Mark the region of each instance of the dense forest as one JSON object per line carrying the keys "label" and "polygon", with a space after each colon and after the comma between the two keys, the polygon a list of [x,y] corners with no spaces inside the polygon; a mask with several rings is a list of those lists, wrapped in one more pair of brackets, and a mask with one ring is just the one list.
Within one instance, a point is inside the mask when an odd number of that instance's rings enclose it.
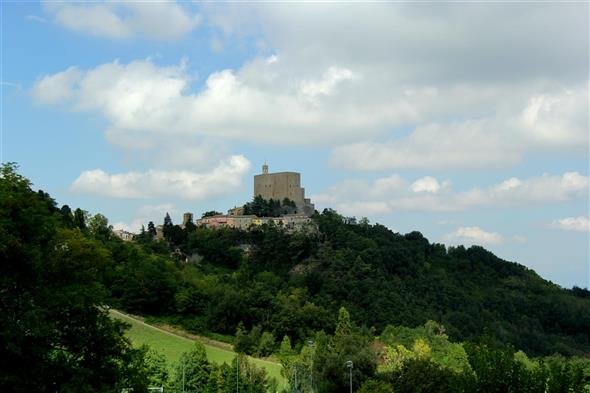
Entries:
{"label": "dense forest", "polygon": [[[481,247],[451,248],[431,243],[418,232],[398,234],[381,225],[345,219],[332,209],[314,215],[315,230],[291,233],[271,224],[245,231],[176,226],[167,217],[165,239],[156,241],[150,226],[131,242],[124,242],[114,236],[105,216],[58,204],[44,191],[33,192],[29,181],[17,173],[15,164],[3,165],[0,177],[0,253],[2,261],[0,313],[1,387],[2,391],[117,391],[132,386],[143,392],[155,375],[162,374],[161,360],[146,349],[133,349],[124,337],[125,325],[108,318],[108,306],[179,325],[192,332],[228,338],[239,353],[278,357],[291,387],[300,391],[347,391],[349,373],[355,380],[355,390],[366,392],[456,391],[473,392],[581,392],[589,379],[580,362],[590,354],[590,291],[580,288],[564,289],[541,278],[533,271],[516,263],[503,261]],[[195,388],[213,392],[232,391],[230,377],[238,364],[220,367],[208,364],[198,347],[186,357],[194,360]],[[273,385],[259,370],[243,366],[253,377],[249,392],[272,390]],[[348,369],[343,365],[349,360],[355,365]],[[418,380],[429,384],[416,389]],[[178,376],[169,383],[178,387]]]}
{"label": "dense forest", "polygon": [[[541,278],[533,271],[519,264],[501,260],[490,252],[479,246],[447,248],[441,244],[431,244],[418,232],[398,234],[379,224],[371,225],[365,221],[354,225],[331,209],[313,216],[318,231],[289,233],[276,226],[263,226],[247,231],[226,228],[214,230],[189,226],[168,242],[155,240],[147,233],[141,234],[134,244],[106,243],[118,264],[108,283],[114,304],[128,311],[147,315],[168,317],[194,331],[234,334],[238,328],[272,333],[277,339],[287,335],[298,344],[320,330],[331,333],[339,307],[345,306],[357,324],[371,328],[378,334],[388,325],[420,326],[430,320],[441,323],[452,340],[469,342],[485,333],[499,343],[513,346],[533,355],[560,353],[566,355],[590,354],[590,291],[580,288],[564,289]],[[170,262],[171,252],[177,249],[192,257],[190,263]]]}

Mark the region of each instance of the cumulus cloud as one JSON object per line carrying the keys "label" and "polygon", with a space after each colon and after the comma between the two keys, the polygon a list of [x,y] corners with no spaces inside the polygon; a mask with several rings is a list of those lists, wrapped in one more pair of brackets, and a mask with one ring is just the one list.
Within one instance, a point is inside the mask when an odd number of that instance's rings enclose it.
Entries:
{"label": "cumulus cloud", "polygon": [[521,161],[525,153],[534,149],[549,147],[578,149],[587,154],[585,148],[589,143],[588,128],[588,87],[579,86],[571,90],[558,90],[553,93],[533,96],[520,113],[498,112],[484,119],[456,121],[448,123],[433,123],[417,126],[408,136],[384,141],[367,141],[342,145],[333,150],[331,160],[332,164],[339,167],[360,170],[384,170],[402,168],[475,168],[511,166]]}
{"label": "cumulus cloud", "polygon": [[318,96],[332,94],[337,86],[344,81],[353,79],[354,75],[351,70],[344,68],[340,68],[331,66],[324,74],[320,80],[314,81],[305,81],[302,83],[301,90],[302,94],[312,99]]}
{"label": "cumulus cloud", "polygon": [[429,176],[427,176],[422,178],[415,181],[411,186],[411,190],[417,193],[421,192],[436,193],[440,190],[441,186],[438,181],[439,180]]}
{"label": "cumulus cloud", "polygon": [[[371,77],[361,76],[347,67],[331,66],[315,75],[287,75],[275,56],[248,63],[238,71],[224,70],[210,74],[200,90],[191,89],[194,82],[187,72],[187,62],[161,68],[148,59],[125,64],[115,61],[84,71],[74,67],[40,78],[31,91],[39,102],[50,104],[69,103],[73,109],[100,112],[110,123],[108,138],[116,141],[133,140],[137,143],[144,143],[146,136],[184,135],[272,144],[308,145],[317,144],[336,145],[331,158],[332,165],[363,170],[385,170],[395,168],[429,168],[506,166],[518,163],[527,149],[554,144],[559,147],[580,147],[588,138],[584,121],[584,98],[579,88],[573,97],[564,98],[558,93],[554,96],[545,95],[546,109],[529,110],[530,104],[521,113],[509,114],[502,112],[489,118],[417,125],[408,136],[384,141],[364,141],[369,138],[387,134],[388,129],[410,124],[418,124],[427,117],[461,116],[456,107],[467,110],[476,92],[469,88],[433,89],[406,89],[389,97],[373,96],[366,80]],[[481,104],[493,105],[492,100],[504,101],[507,91],[490,94]],[[447,101],[452,102],[458,107],[447,106]],[[546,137],[550,129],[552,137]]]}
{"label": "cumulus cloud", "polygon": [[468,246],[473,245],[496,245],[504,242],[504,238],[499,234],[495,232],[488,232],[476,226],[474,227],[460,227],[456,230],[443,236],[441,241],[450,245],[464,245]]}
{"label": "cumulus cloud", "polygon": [[200,16],[181,6],[174,1],[161,1],[149,3],[116,1],[102,1],[87,3],[64,1],[44,1],[43,5],[46,12],[52,18],[54,22],[68,29],[92,35],[120,39],[142,35],[151,38],[163,40],[179,38],[196,28],[200,21]]}
{"label": "cumulus cloud", "polygon": [[588,84],[576,88],[563,90],[556,94],[542,94],[531,97],[528,104],[522,113],[521,118],[526,134],[540,143],[548,145],[561,144],[580,144],[587,145],[589,128],[588,121],[589,95]]}
{"label": "cumulus cloud", "polygon": [[[396,175],[378,179],[372,182],[361,180],[347,180],[339,183],[322,193],[312,196],[317,205],[325,204],[334,207],[345,215],[368,215],[389,213],[395,211],[462,211],[482,207],[508,207],[528,205],[535,203],[552,203],[565,202],[585,198],[590,190],[589,178],[577,172],[567,172],[562,175],[545,175],[521,180],[514,177],[487,187],[475,187],[465,190],[453,190],[448,180],[441,181],[429,176],[410,182]],[[385,188],[383,184],[390,185]]]}
{"label": "cumulus cloud", "polygon": [[[397,117],[398,109],[371,108],[371,102],[356,108],[347,103],[347,112],[337,105],[341,97],[334,97],[333,91],[341,91],[345,82],[355,82],[350,70],[332,67],[318,76],[318,80],[302,78],[301,82],[288,84],[271,71],[276,61],[261,61],[245,67],[237,73],[231,70],[224,70],[210,74],[202,89],[194,94],[189,91],[191,81],[184,62],[177,66],[157,67],[150,59],[123,64],[115,61],[84,72],[74,69],[41,78],[34,86],[33,93],[39,100],[43,100],[44,87],[49,85],[53,88],[67,93],[52,99],[44,99],[48,103],[70,102],[75,109],[98,111],[112,123],[108,133],[123,136],[141,130],[143,134],[183,134],[271,143],[309,144],[316,142],[329,142],[336,136],[344,140],[356,137],[360,126],[369,130],[383,127],[385,118]],[[63,73],[69,76],[75,72],[78,77],[62,78]]]}
{"label": "cumulus cloud", "polygon": [[[214,47],[223,48],[222,39],[256,38],[261,52],[237,69],[217,69],[203,79],[194,80],[187,64],[160,66],[147,59],[123,64],[116,61],[84,70],[75,69],[43,77],[32,90],[39,101],[49,103],[70,102],[75,109],[97,112],[108,120],[110,140],[128,140],[139,145],[150,135],[186,135],[265,144],[316,145],[335,147],[330,162],[337,167],[359,170],[390,170],[400,168],[476,168],[509,166],[520,162],[528,151],[548,148],[585,150],[588,140],[587,22],[580,11],[585,5],[518,7],[508,12],[502,7],[465,7],[446,3],[433,13],[431,7],[399,4],[375,4],[361,9],[355,5],[311,5],[201,4],[201,8],[214,30],[210,38],[219,41]],[[170,2],[146,5],[112,2],[86,4],[52,3],[47,6],[57,19],[72,20],[71,25],[90,23],[76,12],[95,12],[100,16],[88,31],[107,29],[116,37],[142,33],[159,35],[149,30],[158,26],[185,26],[184,32],[196,23],[158,24],[150,18],[174,12],[193,20],[187,9]],[[132,24],[135,18],[146,22]],[[502,24],[488,22],[502,19]]]}
{"label": "cumulus cloud", "polygon": [[444,3],[434,8],[427,4],[382,3],[364,4],[305,3],[291,4],[237,4],[223,5],[206,3],[202,9],[212,25],[216,25],[227,35],[246,37],[258,34],[272,47],[291,59],[297,67],[308,68],[336,60],[343,64],[368,64],[395,72],[397,78],[432,81],[505,79],[571,76],[573,68],[577,77],[587,78],[587,4],[563,4],[556,8],[549,4],[535,5],[522,4],[516,7],[507,8],[497,4],[474,5],[466,8],[463,4]]}
{"label": "cumulus cloud", "polygon": [[590,232],[590,221],[589,217],[585,216],[579,216],[577,217],[569,217],[561,219],[556,220],[550,225],[553,227],[559,229],[571,231]]}
{"label": "cumulus cloud", "polygon": [[250,169],[250,162],[242,155],[230,157],[227,161],[222,162],[209,173],[196,173],[185,171],[173,171],[151,170],[144,172],[134,172],[115,174],[109,174],[100,169],[85,171],[73,182],[70,188],[73,192],[92,194],[120,198],[137,198],[160,197],[164,196],[198,200],[224,195],[235,191],[241,187],[243,175]]}
{"label": "cumulus cloud", "polygon": [[71,67],[63,71],[52,75],[47,75],[38,80],[33,89],[32,94],[38,102],[46,104],[58,104],[66,102],[74,96],[74,87],[79,81],[81,77],[81,72],[75,67]]}

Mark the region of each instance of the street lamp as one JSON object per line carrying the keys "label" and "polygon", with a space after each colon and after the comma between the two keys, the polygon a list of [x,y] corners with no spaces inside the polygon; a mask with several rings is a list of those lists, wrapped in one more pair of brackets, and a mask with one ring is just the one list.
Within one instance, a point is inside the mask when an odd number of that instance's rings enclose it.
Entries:
{"label": "street lamp", "polygon": [[353,364],[352,360],[348,360],[346,363],[346,365],[349,369],[349,376],[350,380],[349,384],[350,388],[350,393],[352,393],[352,374]]}

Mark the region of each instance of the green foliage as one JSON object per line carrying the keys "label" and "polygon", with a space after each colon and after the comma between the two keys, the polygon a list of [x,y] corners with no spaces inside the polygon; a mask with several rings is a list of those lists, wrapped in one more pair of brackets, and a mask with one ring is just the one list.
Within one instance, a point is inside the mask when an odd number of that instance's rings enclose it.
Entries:
{"label": "green foliage", "polygon": [[68,205],[64,205],[60,208],[60,212],[65,227],[71,228],[74,224],[73,223],[73,214],[71,209]]}
{"label": "green foliage", "polygon": [[386,381],[375,379],[370,379],[363,384],[358,391],[358,393],[393,393],[395,392],[392,384]]}
{"label": "green foliage", "polygon": [[268,356],[274,352],[276,345],[276,341],[274,335],[269,332],[262,332],[261,327],[258,325],[254,326],[248,334],[242,322],[237,326],[234,344],[234,350],[239,353],[243,353],[256,356],[261,356],[263,357]]}
{"label": "green foliage", "polygon": [[215,216],[222,215],[222,213],[217,211],[208,211],[202,214],[202,218],[210,217]]}
{"label": "green foliage", "polygon": [[[437,364],[451,369],[455,371],[460,371],[469,366],[467,356],[461,344],[451,342],[445,332],[445,327],[435,321],[427,321],[423,326],[419,326],[415,328],[410,328],[402,326],[387,326],[379,338],[386,346],[392,367],[408,357],[417,358],[416,346],[428,345],[429,353],[427,357]],[[411,347],[413,351],[406,350]]]}
{"label": "green foliage", "polygon": [[141,372],[142,354],[137,350],[133,350],[124,336],[125,324],[111,320],[103,306],[107,300],[107,292],[102,284],[106,278],[111,262],[109,251],[102,243],[86,237],[81,230],[81,213],[74,214],[75,229],[70,229],[63,217],[68,209],[58,210],[53,200],[45,193],[32,191],[28,180],[17,173],[15,164],[5,164],[0,171],[0,285],[2,295],[0,303],[0,345],[1,359],[0,390],[15,392],[96,392],[119,391],[124,387],[132,387],[140,391],[146,387],[147,380]]}
{"label": "green foliage", "polygon": [[259,217],[277,217],[286,214],[292,214],[297,213],[297,210],[295,202],[285,197],[283,201],[271,199],[266,201],[262,196],[258,195],[253,198],[252,202],[246,203],[243,207],[245,215],[255,215]]}
{"label": "green foliage", "polygon": [[271,355],[274,351],[276,346],[276,342],[275,338],[273,334],[269,332],[263,332],[258,343],[257,351],[255,355],[265,357]]}
{"label": "green foliage", "polygon": [[90,217],[88,220],[88,227],[90,234],[97,238],[102,239],[107,241],[110,236],[112,231],[112,227],[108,223],[108,219],[102,214],[99,213]]}
{"label": "green foliage", "polygon": [[[587,289],[564,290],[517,264],[504,261],[479,246],[450,248],[430,243],[417,231],[402,236],[380,225],[345,218],[330,209],[313,217],[319,232],[289,234],[277,227],[265,226],[247,232],[234,229],[183,228],[173,225],[168,214],[165,223],[165,241],[152,241],[155,230],[153,222],[137,242],[122,242],[111,237],[107,219],[99,214],[90,219],[85,211],[57,205],[46,192],[32,192],[29,181],[17,173],[15,165],[3,165],[0,174],[0,255],[2,262],[0,315],[3,364],[2,387],[20,380],[24,390],[45,391],[49,380],[54,390],[102,391],[145,384],[144,358],[122,338],[123,327],[110,322],[102,305],[113,304],[129,311],[168,318],[192,331],[232,335],[242,321],[242,336],[235,343],[244,352],[266,355],[275,348],[275,337],[290,337],[280,345],[288,378],[296,375],[301,390],[306,380],[314,380],[322,392],[346,388],[347,380],[346,360],[353,359],[355,387],[372,378],[380,386],[392,385],[398,391],[404,382],[425,374],[443,386],[472,391],[540,391],[542,385],[555,392],[580,389],[587,374],[583,365],[565,359],[541,360],[496,347],[505,343],[535,356],[554,353],[583,355],[590,352],[590,297]],[[250,207],[263,215],[283,214],[291,203],[253,199]],[[379,375],[375,377],[374,331],[383,331],[380,337],[386,356]],[[227,365],[207,374],[201,381],[207,387],[231,379]],[[487,346],[479,344],[467,351],[457,341],[475,341],[485,330],[490,337]],[[189,264],[173,260],[169,254],[177,249],[192,258]],[[314,351],[305,343],[314,336]],[[453,386],[457,374],[462,387]],[[372,331],[355,325],[375,327]]]}
{"label": "green foliage", "polygon": [[88,217],[89,215],[87,211],[82,210],[78,208],[74,211],[73,222],[73,226],[83,231],[85,231],[87,227],[87,223]]}
{"label": "green foliage", "polygon": [[147,229],[147,232],[152,238],[156,236],[157,232],[156,228],[153,222],[151,221],[149,221]]}
{"label": "green foliage", "polygon": [[460,376],[448,369],[442,367],[426,358],[416,358],[407,360],[399,370],[393,372],[391,378],[395,393],[452,393],[461,392],[461,383]]}
{"label": "green foliage", "polygon": [[320,333],[316,337],[316,347],[313,359],[313,371],[320,392],[344,391],[349,385],[349,370],[345,364],[349,361],[353,361],[352,373],[355,386],[360,386],[366,380],[372,377],[376,370],[376,357],[369,345],[372,339],[370,332],[359,329],[351,323],[347,309],[341,308],[336,329],[336,334],[332,337]]}
{"label": "green foliage", "polygon": [[212,370],[211,366],[207,359],[205,349],[202,344],[195,342],[193,349],[182,354],[180,359],[175,366],[174,378],[172,384],[173,390],[178,391],[197,392],[204,390],[209,382],[209,377]]}
{"label": "green foliage", "polygon": [[150,387],[163,387],[168,386],[170,377],[169,374],[166,359],[164,355],[154,350],[148,349],[145,355],[145,366],[147,370],[148,378],[148,383]]}

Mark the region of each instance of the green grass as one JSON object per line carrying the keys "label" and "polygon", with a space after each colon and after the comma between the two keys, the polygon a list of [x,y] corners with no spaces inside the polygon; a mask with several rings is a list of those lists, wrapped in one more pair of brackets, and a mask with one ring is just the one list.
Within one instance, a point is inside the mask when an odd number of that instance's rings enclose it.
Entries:
{"label": "green grass", "polygon": [[[134,346],[138,347],[145,344],[151,348],[163,354],[167,360],[170,368],[179,360],[181,353],[188,351],[193,347],[194,340],[172,333],[168,332],[116,311],[111,310],[111,316],[121,320],[131,325],[131,328],[127,331],[127,335]],[[222,348],[204,343],[207,355],[209,361],[220,364],[225,362],[229,364],[235,358],[235,352]],[[286,385],[284,378],[280,375],[281,365],[275,362],[253,358],[248,359],[258,366],[265,369],[269,377],[277,378],[280,388]],[[220,346],[225,346],[221,342]]]}

